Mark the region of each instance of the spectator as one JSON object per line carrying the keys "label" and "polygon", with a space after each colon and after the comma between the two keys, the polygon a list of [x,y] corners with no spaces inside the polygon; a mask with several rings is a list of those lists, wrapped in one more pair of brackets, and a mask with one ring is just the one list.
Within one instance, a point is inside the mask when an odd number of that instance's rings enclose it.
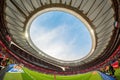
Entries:
{"label": "spectator", "polygon": [[120,56],[118,59],[118,64],[120,68]]}
{"label": "spectator", "polygon": [[2,56],[1,58],[0,56],[0,71],[2,69],[2,65],[1,65],[3,60]]}
{"label": "spectator", "polygon": [[3,59],[3,58],[0,57],[0,65],[1,63]]}
{"label": "spectator", "polygon": [[109,64],[109,71],[110,75],[114,76],[115,71],[111,64]]}
{"label": "spectator", "polygon": [[100,72],[105,73],[106,73],[105,70],[105,68],[103,66],[101,69],[100,67]]}
{"label": "spectator", "polygon": [[107,75],[111,75],[109,73],[109,66],[105,66],[105,72]]}

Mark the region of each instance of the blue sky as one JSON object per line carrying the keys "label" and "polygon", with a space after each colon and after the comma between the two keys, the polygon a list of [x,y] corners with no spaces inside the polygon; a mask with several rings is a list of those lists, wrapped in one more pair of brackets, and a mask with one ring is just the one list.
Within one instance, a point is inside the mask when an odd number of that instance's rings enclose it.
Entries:
{"label": "blue sky", "polygon": [[68,61],[76,60],[81,58],[87,55],[89,52],[91,48],[92,44],[91,37],[88,30],[87,29],[83,23],[78,19],[74,16],[68,13],[60,11],[51,11],[42,14],[33,20],[32,24],[31,25],[30,32],[30,36],[34,44],[41,50],[47,54],[58,59]]}

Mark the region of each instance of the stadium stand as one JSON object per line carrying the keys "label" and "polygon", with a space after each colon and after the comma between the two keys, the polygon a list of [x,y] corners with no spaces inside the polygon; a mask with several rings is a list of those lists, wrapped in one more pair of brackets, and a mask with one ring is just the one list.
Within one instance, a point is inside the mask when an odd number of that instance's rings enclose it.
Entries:
{"label": "stadium stand", "polygon": [[[30,0],[26,0],[25,4],[23,1],[25,0],[0,0],[0,80],[3,80],[3,78],[5,74],[8,69],[8,65],[12,63],[24,64],[24,70],[32,75],[36,80],[40,78],[42,80],[53,80],[53,75],[51,76],[47,74],[54,74],[62,80],[70,80],[70,78],[72,78],[72,80],[80,80],[78,79],[82,78],[85,80],[94,80],[97,78],[94,76],[90,76],[94,74],[101,80],[101,75],[104,80],[114,80],[116,79],[104,73],[99,72],[99,76],[98,73],[92,73],[92,71],[100,70],[100,68],[104,68],[110,63],[112,63],[112,65],[115,69],[116,70],[115,75],[115,77],[119,80],[120,69],[120,28],[120,1],[118,0],[66,0],[33,0],[35,1]],[[34,55],[34,53],[37,53],[27,42],[24,38],[22,32],[24,33],[26,23],[31,16],[40,10],[45,9],[43,8],[48,8],[51,7],[57,7],[66,8],[74,11],[77,13],[81,13],[86,19],[86,21],[92,25],[94,30],[97,44],[96,45],[95,49],[94,54],[85,60],[84,60],[80,62],[71,64],[57,63],[57,62],[45,57],[41,59],[41,58],[42,57],[38,58],[37,54]],[[80,74],[84,72],[85,74],[74,77],[69,77],[62,75],[71,75]],[[19,22],[21,18],[16,17],[17,14],[21,15],[21,17],[25,19],[24,22]],[[28,74],[24,74],[27,75],[28,80],[32,80],[32,78],[29,78]],[[37,74],[43,78],[37,77],[33,74]],[[44,73],[48,76],[49,79],[45,78]],[[23,29],[23,31],[19,31],[19,29],[18,28]],[[9,11],[13,13],[9,15]],[[65,67],[65,70],[61,69]],[[11,74],[6,74],[11,76]],[[57,75],[61,75],[63,77],[59,76]],[[62,66],[62,68],[60,67],[58,66]],[[87,73],[85,72],[89,72],[91,73]],[[10,79],[6,79],[4,80],[8,80]],[[21,33],[16,32],[18,31]],[[26,46],[28,47],[23,47]],[[27,70],[30,69],[32,70]],[[39,74],[37,73],[40,72]]]}

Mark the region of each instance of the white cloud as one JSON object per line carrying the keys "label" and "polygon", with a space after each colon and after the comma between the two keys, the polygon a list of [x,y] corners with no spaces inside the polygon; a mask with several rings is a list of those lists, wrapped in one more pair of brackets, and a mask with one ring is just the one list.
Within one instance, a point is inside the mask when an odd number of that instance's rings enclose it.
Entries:
{"label": "white cloud", "polygon": [[[68,37],[63,35],[67,34],[68,27],[65,25],[61,25],[63,26],[59,26],[50,31],[45,29],[44,27],[39,27],[39,32],[33,34],[32,37],[35,41],[34,42],[36,46],[44,52],[52,56],[53,57],[60,59],[67,60],[74,60],[79,59],[84,56],[84,54],[80,55],[80,51],[79,53],[78,50],[74,49],[76,48],[74,44],[76,40],[76,37],[78,36],[74,36],[71,40],[67,41],[69,42],[69,44],[64,41],[64,38]],[[85,52],[82,52],[82,49],[80,49],[82,54],[83,53]],[[49,32],[46,32],[47,31]]]}
{"label": "white cloud", "polygon": [[[31,32],[30,30],[31,37],[34,43],[39,49],[55,58],[66,60],[74,60],[79,59],[85,56],[89,51],[88,51],[90,47],[89,43],[90,41],[88,35],[87,29],[85,29],[84,25],[78,20],[77,20],[69,15],[66,16],[65,13],[61,13],[57,12],[56,13],[52,12],[47,13],[49,14],[45,13],[40,16],[38,16],[38,18],[34,20],[31,26]],[[58,25],[60,26],[57,26]]]}

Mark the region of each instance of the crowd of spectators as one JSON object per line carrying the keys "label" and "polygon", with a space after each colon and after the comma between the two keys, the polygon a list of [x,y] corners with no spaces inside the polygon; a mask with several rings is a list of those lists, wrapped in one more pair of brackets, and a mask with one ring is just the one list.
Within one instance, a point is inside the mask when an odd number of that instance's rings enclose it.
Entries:
{"label": "crowd of spectators", "polygon": [[4,48],[0,47],[0,70],[1,70],[11,63],[10,57],[9,59],[6,51]]}
{"label": "crowd of spectators", "polygon": [[114,62],[110,62],[103,67],[99,69],[101,70],[100,71],[108,75],[110,75],[114,77],[115,77],[115,70],[118,68],[120,68],[120,56],[116,57],[113,61]]}

